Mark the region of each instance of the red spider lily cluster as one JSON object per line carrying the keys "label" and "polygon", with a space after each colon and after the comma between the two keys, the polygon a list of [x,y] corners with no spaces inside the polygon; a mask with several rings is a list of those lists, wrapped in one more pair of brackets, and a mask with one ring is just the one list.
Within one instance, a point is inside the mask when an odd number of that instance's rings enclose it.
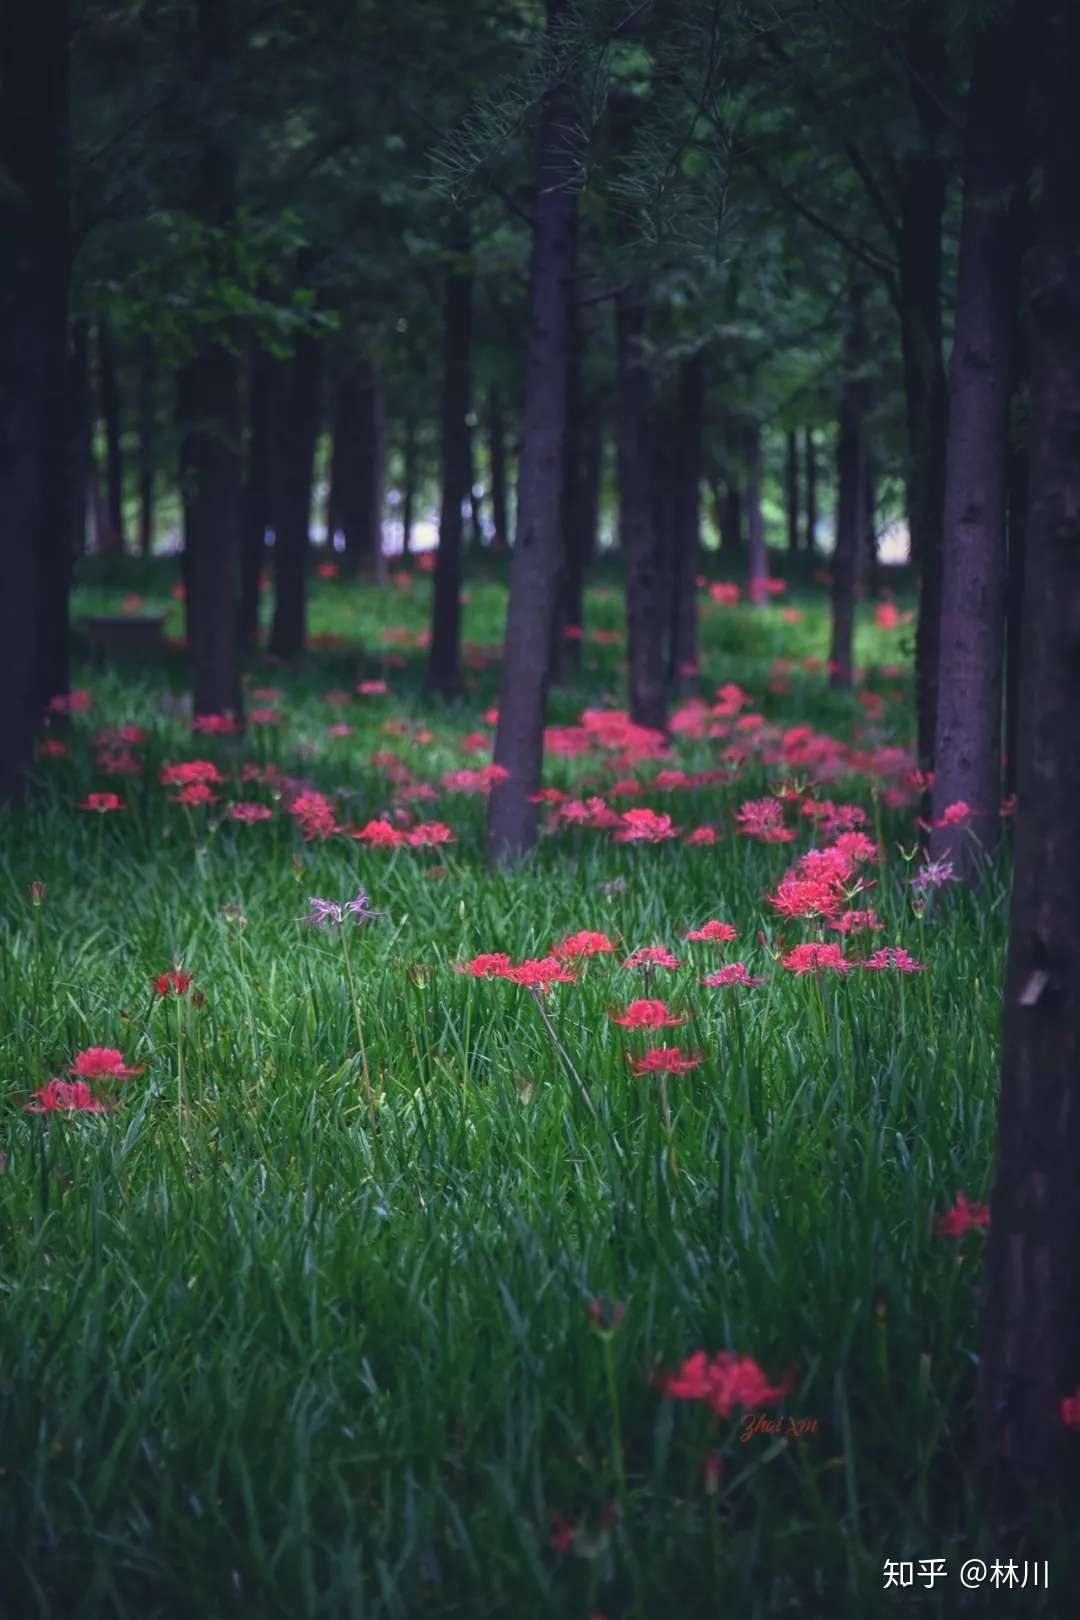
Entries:
{"label": "red spider lily cluster", "polygon": [[68,1080],[54,1077],[33,1093],[24,1106],[26,1111],[34,1113],[105,1113],[117,1106],[114,1100],[95,1091],[94,1085],[105,1081],[124,1082],[143,1072],[144,1066],[130,1066],[125,1063],[122,1051],[114,1048],[92,1047],[78,1052],[67,1072],[75,1078]]}
{"label": "red spider lily cluster", "polygon": [[660,1388],[671,1398],[701,1402],[718,1416],[726,1418],[737,1408],[750,1409],[780,1402],[795,1389],[796,1375],[790,1370],[776,1383],[770,1383],[762,1369],[754,1359],[725,1350],[710,1357],[704,1350],[698,1350],[685,1359],[678,1371],[661,1377]]}
{"label": "red spider lily cluster", "polygon": [[953,1207],[937,1219],[936,1230],[942,1236],[962,1237],[971,1227],[987,1227],[990,1222],[990,1207],[986,1204],[969,1201],[963,1192],[958,1192]]}

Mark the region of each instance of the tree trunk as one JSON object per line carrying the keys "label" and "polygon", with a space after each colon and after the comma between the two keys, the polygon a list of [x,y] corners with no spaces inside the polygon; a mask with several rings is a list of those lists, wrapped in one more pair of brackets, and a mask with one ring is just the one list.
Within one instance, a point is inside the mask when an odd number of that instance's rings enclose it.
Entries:
{"label": "tree trunk", "polygon": [[850,690],[853,683],[853,641],[855,608],[864,543],[865,505],[865,467],[861,431],[865,408],[866,385],[863,373],[866,362],[865,288],[855,283],[850,288],[845,336],[837,449],[837,496],[836,541],[832,564],[832,638],[829,665],[829,683],[835,689]]}
{"label": "tree trunk", "polygon": [[864,433],[862,437],[864,511],[863,531],[865,544],[866,584],[867,593],[871,596],[876,596],[880,586],[880,570],[878,550],[877,517],[878,497],[875,458]]}
{"label": "tree trunk", "polygon": [[446,275],[443,330],[444,348],[442,435],[442,483],[439,537],[434,584],[432,629],[427,674],[427,689],[448,700],[460,694],[461,557],[464,521],[462,512],[470,494],[471,461],[469,424],[472,309],[472,272],[468,257],[468,240],[463,235],[455,243],[454,261]]}
{"label": "tree trunk", "polygon": [[798,448],[797,434],[790,429],[786,435],[785,479],[785,495],[789,553],[793,555],[797,553],[799,548],[799,528],[800,512],[799,489]]}
{"label": "tree trunk", "polygon": [[92,412],[89,345],[89,322],[83,317],[77,317],[72,322],[70,373],[69,385],[70,393],[71,539],[71,556],[78,557],[86,553],[88,524],[90,512],[90,491]]}
{"label": "tree trunk", "polygon": [[386,575],[386,561],[382,546],[382,519],[385,478],[385,418],[382,381],[377,364],[369,357],[349,368],[338,381],[334,417],[336,424],[332,479],[339,504],[341,526],[345,543],[343,562],[348,573],[359,569],[381,581]]}
{"label": "tree trunk", "polygon": [[1028,443],[1024,442],[1010,446],[1007,470],[1007,551],[1005,685],[1005,755],[1003,763],[1003,793],[1008,796],[1014,795],[1017,787],[1017,764],[1020,744],[1019,702],[1026,563],[1025,539],[1030,492]]}
{"label": "tree trunk", "polygon": [[0,591],[0,641],[4,654],[4,692],[0,710],[0,801],[20,796],[32,756],[34,733],[41,709],[51,696],[68,691],[67,603],[71,563],[70,440],[67,399],[70,252],[68,214],[68,63],[69,11],[67,0],[40,0],[39,4],[7,7],[0,21],[0,227],[6,263],[0,285],[0,508],[3,538],[3,587]]}
{"label": "tree trunk", "polygon": [[402,549],[403,559],[407,559],[411,552],[411,539],[415,521],[415,506],[417,486],[417,424],[415,416],[410,409],[405,421],[403,453]]}
{"label": "tree trunk", "polygon": [[717,490],[717,520],[721,549],[727,553],[738,553],[744,550],[742,496],[738,480],[729,470],[725,478],[722,494]]}
{"label": "tree trunk", "polygon": [[816,549],[816,535],[818,518],[817,501],[817,472],[816,449],[813,427],[805,428],[804,443],[805,481],[805,527],[804,544],[808,555],[813,556]]}
{"label": "tree trunk", "polygon": [[155,500],[156,378],[153,354],[149,344],[144,344],[139,366],[138,436],[139,528],[139,555],[145,559],[152,555],[155,526]]}
{"label": "tree trunk", "polygon": [[627,650],[630,717],[635,723],[665,732],[667,721],[664,644],[665,622],[657,607],[664,590],[664,569],[656,506],[656,426],[652,404],[652,385],[643,346],[647,310],[642,295],[635,290],[620,291],[616,299],[616,359],[618,396],[617,439],[619,534],[626,567]]}
{"label": "tree trunk", "polygon": [[97,349],[100,410],[104,428],[106,453],[107,543],[102,549],[123,553],[126,548],[124,513],[124,490],[121,405],[111,328],[107,320],[102,317],[97,326]]}
{"label": "tree trunk", "polygon": [[248,376],[248,428],[242,514],[239,619],[240,645],[248,646],[258,641],[261,575],[267,556],[267,530],[278,528],[280,519],[278,498],[280,473],[278,421],[288,362],[257,349],[250,356]]}
{"label": "tree trunk", "polygon": [[[538,807],[530,801],[539,788],[543,756],[543,735],[550,673],[548,663],[559,567],[570,305],[576,237],[577,194],[574,188],[578,166],[574,140],[575,108],[568,88],[561,81],[545,93],[540,116],[530,269],[529,315],[518,488],[516,539],[511,561],[510,591],[494,760],[509,776],[493,788],[489,803],[487,846],[489,863],[501,865],[532,850],[538,836]],[[548,33],[558,26],[567,0],[547,0]]]}
{"label": "tree trunk", "polygon": [[491,486],[492,516],[494,528],[493,545],[497,550],[509,546],[509,526],[507,500],[507,477],[505,431],[500,398],[496,387],[492,385],[489,392],[488,403],[489,452],[491,467]]}
{"label": "tree trunk", "polygon": [[[185,434],[189,484],[186,537],[188,632],[194,715],[227,714],[243,721],[237,631],[239,587],[238,533],[242,507],[240,362],[228,346],[210,331],[204,334],[194,358],[183,369],[179,392],[188,413]],[[234,157],[202,107],[192,213],[214,229],[228,229],[235,216]],[[229,0],[198,0],[191,63],[195,83],[203,85],[231,48],[232,22]]]}
{"label": "tree trunk", "polygon": [[705,368],[703,351],[683,361],[679,371],[675,442],[672,573],[672,617],[668,667],[668,680],[676,691],[696,680],[698,657],[697,577],[700,565],[701,486]]}
{"label": "tree trunk", "polygon": [[469,518],[469,543],[475,551],[483,542],[482,494],[478,492],[480,481],[477,466],[475,434],[471,424],[467,424],[468,452],[468,496]]}
{"label": "tree trunk", "polygon": [[[580,641],[574,631],[580,633],[583,602],[584,563],[581,553],[583,538],[580,530],[582,495],[582,419],[584,408],[583,352],[584,324],[572,296],[569,305],[567,339],[567,392],[563,449],[563,476],[560,525],[561,529],[560,562],[556,593],[556,610],[552,619],[551,676],[554,683],[563,680],[569,670],[580,670]],[[575,215],[574,261],[577,262],[579,223]]]}
{"label": "tree trunk", "polygon": [[768,577],[768,565],[762,506],[762,462],[760,425],[753,423],[744,428],[744,450],[746,465],[746,480],[745,493],[747,512],[748,595],[753,603],[767,600],[766,584]]}
{"label": "tree trunk", "polygon": [[1000,836],[1002,702],[1006,569],[1006,477],[1013,332],[1019,258],[1015,196],[1018,177],[1014,155],[1020,135],[1018,109],[1023,107],[1023,55],[1027,34],[1007,11],[979,32],[968,99],[967,150],[959,254],[956,324],[950,383],[937,719],[933,805],[935,822],[954,802],[965,801],[974,812],[966,822],[934,828],[930,841],[931,858],[951,860],[958,876],[970,882],[978,879],[981,855],[995,853]]}
{"label": "tree trunk", "polygon": [[274,516],[275,536],[274,554],[275,606],[269,649],[277,658],[298,659],[306,649],[307,582],[315,460],[322,408],[322,346],[315,334],[300,335],[285,376],[277,448],[278,494]]}
{"label": "tree trunk", "polygon": [[942,272],[942,221],[946,195],[946,169],[939,147],[943,125],[942,99],[946,57],[940,9],[935,0],[917,0],[904,45],[916,111],[923,128],[923,141],[904,161],[901,178],[899,265],[899,306],[908,435],[908,510],[912,557],[919,574],[919,603],[916,639],[916,685],[919,761],[923,769],[932,770],[938,688],[937,663],[940,635],[940,601],[948,395],[942,350],[941,280]]}
{"label": "tree trunk", "polygon": [[1027,266],[1030,294],[1031,497],[1027,536],[1026,605],[1020,699],[1019,801],[1005,1005],[997,1164],[986,1267],[986,1309],[979,1372],[979,1423],[990,1510],[1001,1533],[1036,1528],[1040,1512],[1073,1507],[1080,1492],[1080,1446],[1063,1419],[1061,1401],[1080,1387],[1080,1088],[1080,728],[1080,660],[1077,656],[1080,594],[1080,100],[1080,10],[1069,0],[1032,0],[1024,14],[1036,52],[1037,104],[1049,114],[1042,198]]}

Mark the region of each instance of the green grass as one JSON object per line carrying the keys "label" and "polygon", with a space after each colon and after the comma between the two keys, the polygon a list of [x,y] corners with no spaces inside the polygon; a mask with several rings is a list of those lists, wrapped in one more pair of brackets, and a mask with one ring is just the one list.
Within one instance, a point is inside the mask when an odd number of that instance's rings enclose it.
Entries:
{"label": "green grass", "polygon": [[[483,802],[457,794],[415,808],[452,824],[458,842],[442,850],[369,850],[343,837],[304,845],[285,816],[249,827],[175,809],[156,780],[163,760],[272,758],[341,800],[358,824],[387,807],[390,790],[367,756],[391,748],[423,779],[483,758],[458,747],[497,695],[497,671],[480,669],[462,706],[424,708],[421,653],[388,667],[382,628],[426,626],[430,583],[401,591],[319,585],[313,624],[351,642],[314,655],[299,674],[253,664],[252,685],[281,687],[286,724],[245,744],[190,736],[164,698],[183,686],[182,666],[135,678],[82,669],[95,707],[72,722],[70,759],[42,762],[30,805],[3,818],[0,1085],[0,1615],[110,1620],[609,1616],[1067,1614],[1067,1575],[1056,1541],[1050,1594],[960,1591],[960,1561],[1008,1556],[981,1525],[971,1483],[981,1234],[947,1240],[933,1230],[957,1190],[989,1196],[1006,889],[995,871],[978,899],[943,891],[919,920],[903,885],[913,810],[881,810],[888,859],[872,897],[893,942],[930,964],[925,974],[796,977],[773,964],[781,929],[762,897],[810,842],[765,847],[737,835],[731,813],[793,772],[751,764],[733,784],[645,801],[726,835],[715,847],[616,845],[598,831],[554,834],[524,872],[490,876],[481,869]],[[591,1111],[524,988],[454,974],[448,964],[487,950],[531,957],[580,927],[677,949],[685,964],[653,985],[691,1021],[659,1036],[705,1055],[703,1067],[670,1080],[674,1173],[653,1079],[631,1075],[625,1054],[649,1043],[612,1025],[607,1012],[645,989],[619,956],[594,958],[548,998],[554,1028],[594,1102]],[[861,707],[796,666],[786,692],[767,690],[774,658],[824,657],[827,628],[821,594],[792,592],[804,617],[710,607],[703,617],[703,691],[738,680],[769,719],[852,735]],[[771,1376],[798,1369],[783,1413],[818,1420],[816,1434],[740,1441],[741,1423],[663,1396],[655,1377],[700,1347],[752,1354]],[[28,1114],[26,1097],[89,1045],[117,1046],[144,1069],[105,1118]],[[385,915],[349,937],[380,1128],[372,1135],[339,935],[302,926],[309,894],[348,899],[361,882]],[[144,776],[110,783],[95,772],[92,732],[125,720],[150,729]],[[620,693],[619,648],[588,646],[582,684],[555,692],[552,717],[562,723]],[[75,612],[113,607],[130,588],[170,606],[164,569],[80,586]],[[496,645],[505,593],[493,578],[470,583],[466,637]],[[932,1590],[883,1591],[883,1560],[946,1557],[950,1574]],[[350,738],[329,740],[327,692],[383,675],[394,695],[349,700]],[[769,980],[754,990],[702,988],[700,974],[736,957]],[[180,960],[205,1002],[152,997],[151,979]],[[894,662],[905,632],[878,632],[864,608],[862,661]],[[551,759],[545,780],[566,787],[604,775],[592,757]],[[735,946],[683,945],[682,932],[714,916],[737,925]],[[906,739],[910,692],[904,682],[871,741]],[[611,579],[590,597],[589,624],[616,628],[621,607]],[[73,808],[87,791],[115,787],[129,809],[103,818]],[[686,770],[712,767],[723,743],[696,740],[676,750]],[[867,778],[851,777],[822,791],[875,808]],[[589,1315],[591,1298],[626,1307],[608,1334]],[[419,744],[380,728],[401,718],[434,734]],[[568,1553],[551,1545],[553,1513],[577,1529]],[[722,1453],[719,1489],[706,1491],[703,1458]]]}

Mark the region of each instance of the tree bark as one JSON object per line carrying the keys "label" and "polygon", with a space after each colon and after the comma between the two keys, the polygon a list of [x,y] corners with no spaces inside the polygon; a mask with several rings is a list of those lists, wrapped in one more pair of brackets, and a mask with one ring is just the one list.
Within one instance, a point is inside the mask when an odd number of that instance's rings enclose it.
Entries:
{"label": "tree bark", "polygon": [[279,528],[280,470],[277,423],[288,363],[258,348],[250,356],[248,372],[248,429],[242,515],[239,613],[239,636],[242,647],[258,642],[262,572],[268,555],[266,543],[267,530]]}
{"label": "tree bark", "polygon": [[855,611],[864,545],[865,505],[865,464],[861,432],[865,408],[866,386],[863,374],[866,362],[867,339],[864,307],[865,289],[857,283],[850,287],[845,335],[838,430],[836,543],[832,563],[832,636],[828,680],[834,689],[850,690],[853,683],[853,640]]}
{"label": "tree bark", "polygon": [[427,674],[427,689],[448,700],[458,696],[462,687],[460,662],[461,588],[461,558],[464,522],[463,509],[470,496],[471,460],[469,416],[473,282],[466,237],[460,236],[454,244],[455,259],[445,278],[443,340],[442,485],[439,536],[434,583],[432,629]]}
{"label": "tree bark", "polygon": [[[492,791],[489,803],[487,849],[489,862],[499,866],[527,853],[536,845],[539,808],[530,801],[540,787],[552,620],[555,612],[559,562],[570,308],[576,234],[577,197],[574,188],[577,166],[574,144],[575,109],[568,88],[560,82],[545,93],[540,116],[530,269],[529,315],[518,488],[516,539],[511,561],[509,602],[494,761],[509,773]],[[548,32],[558,27],[567,0],[547,0]]]}
{"label": "tree bark", "polygon": [[746,464],[745,496],[747,511],[748,592],[751,602],[767,601],[766,584],[768,577],[768,565],[762,506],[762,472],[761,429],[757,423],[747,424],[744,430],[744,452]]}
{"label": "tree bark", "polygon": [[1030,492],[1028,445],[1026,441],[1010,446],[1007,470],[1007,555],[1005,681],[1005,753],[1003,763],[1003,791],[1006,796],[1014,796],[1017,786],[1017,764],[1020,746],[1019,705],[1021,654],[1023,635],[1026,550],[1025,539]]}
{"label": "tree bark", "polygon": [[702,472],[705,371],[704,353],[700,351],[682,362],[679,373],[675,439],[671,622],[668,668],[669,683],[678,691],[696,680],[698,657],[697,577],[700,565],[701,484]]}
{"label": "tree bark", "polygon": [[864,512],[863,526],[866,572],[865,576],[867,593],[871,596],[877,596],[880,584],[880,567],[878,551],[877,517],[878,495],[875,458],[864,430],[862,437]]}
{"label": "tree bark", "polygon": [[156,429],[156,375],[153,355],[149,345],[144,343],[139,366],[138,431],[139,535],[139,555],[146,559],[152,555],[155,528],[155,496],[156,474],[155,451]]}
{"label": "tree bark", "polygon": [[124,484],[121,406],[113,340],[109,322],[103,317],[97,326],[97,350],[100,411],[104,429],[106,454],[107,544],[101,549],[123,553],[126,548],[124,512]]}
{"label": "tree bark", "polygon": [[90,503],[90,490],[92,413],[89,345],[89,323],[83,316],[72,320],[69,387],[70,392],[71,540],[71,556],[78,557],[86,553]]}
{"label": "tree bark", "polygon": [[816,535],[818,518],[817,499],[817,469],[816,448],[813,428],[808,426],[805,430],[804,439],[805,485],[805,522],[804,545],[808,555],[813,556],[816,549]]}
{"label": "tree bark", "polygon": [[322,345],[314,334],[304,334],[296,340],[295,350],[286,372],[277,448],[278,495],[275,513],[274,573],[275,577],[275,604],[269,651],[283,659],[298,659],[306,649],[307,583],[315,460],[322,408]]}
{"label": "tree bark", "polygon": [[493,546],[499,549],[509,546],[509,530],[505,431],[499,394],[496,387],[492,384],[488,397],[488,428],[491,477],[492,518],[494,527]]}
{"label": "tree bark", "polygon": [[1044,187],[1027,267],[1030,312],[1031,488],[1027,537],[1026,604],[1020,698],[1019,800],[1005,1005],[997,1164],[987,1258],[985,1319],[979,1370],[979,1422],[988,1504],[1000,1532],[1035,1528],[1042,1509],[1057,1513],[1080,1496],[1080,1445],[1063,1420],[1061,1401],[1080,1387],[1080,1092],[1080,731],[1080,657],[1080,220],[1080,11],[1068,0],[1033,0],[1024,13],[1035,50],[1036,104],[1045,110]]}
{"label": "tree bark", "polygon": [[936,822],[951,804],[964,800],[974,812],[966,822],[935,827],[929,840],[932,859],[951,860],[958,877],[977,883],[983,856],[995,853],[1000,836],[1002,704],[1006,569],[1006,478],[1010,389],[1013,375],[1012,343],[1019,262],[1015,151],[1022,134],[1018,112],[1023,103],[1023,59],[1028,28],[1019,29],[1010,10],[979,31],[968,101],[967,151],[959,255],[955,338],[951,365],[937,713],[933,807]]}
{"label": "tree bark", "polygon": [[785,487],[786,511],[789,553],[793,555],[798,553],[800,517],[798,453],[798,442],[797,435],[792,429],[786,432]]}
{"label": "tree bark", "polygon": [[617,434],[619,533],[626,569],[627,650],[630,717],[636,724],[665,732],[667,723],[664,644],[665,621],[660,606],[665,585],[660,533],[657,526],[656,485],[656,429],[652,399],[652,384],[643,347],[646,321],[645,299],[637,289],[621,291],[616,298],[616,362],[618,397]]}
{"label": "tree bark", "polygon": [[[569,304],[567,339],[567,391],[563,448],[563,477],[560,520],[561,532],[560,558],[556,594],[556,610],[552,619],[551,676],[554,683],[563,680],[568,672],[580,670],[580,641],[573,632],[580,631],[583,606],[584,562],[581,553],[583,538],[580,530],[582,495],[582,420],[584,407],[583,353],[584,324],[572,297]],[[579,244],[579,223],[575,215],[573,255],[576,266]]]}
{"label": "tree bark", "polygon": [[410,410],[405,420],[403,454],[402,546],[402,559],[407,559],[411,552],[411,540],[414,526],[418,468],[417,421],[414,413]]}
{"label": "tree bark", "polygon": [[66,405],[68,368],[70,259],[68,208],[68,43],[70,22],[67,0],[41,0],[40,5],[7,7],[0,17],[0,233],[6,263],[0,282],[0,508],[3,538],[3,587],[0,591],[0,642],[4,657],[4,692],[0,710],[0,801],[20,796],[32,758],[34,732],[43,706],[51,696],[68,691],[67,605],[71,564],[70,429]]}
{"label": "tree bark", "polygon": [[359,570],[381,581],[386,575],[386,561],[382,546],[382,519],[385,482],[385,414],[381,373],[375,361],[368,357],[348,369],[338,381],[334,418],[336,425],[332,478],[339,506],[341,527],[345,543],[343,563],[349,573]]}

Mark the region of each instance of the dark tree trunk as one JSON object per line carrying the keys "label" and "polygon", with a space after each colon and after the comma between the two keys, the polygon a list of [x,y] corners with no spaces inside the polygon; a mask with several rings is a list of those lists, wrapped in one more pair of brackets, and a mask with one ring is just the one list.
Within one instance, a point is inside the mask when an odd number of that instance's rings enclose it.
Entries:
{"label": "dark tree trunk", "polygon": [[322,408],[322,348],[318,337],[307,333],[296,340],[295,350],[285,376],[277,442],[277,466],[278,492],[274,516],[275,536],[274,556],[275,604],[269,650],[278,657],[294,660],[306,651],[307,579],[315,460]]}
{"label": "dark tree trunk", "polygon": [[672,552],[672,615],[668,670],[669,683],[677,690],[696,679],[698,657],[697,578],[700,565],[700,492],[702,469],[705,366],[702,351],[683,361],[679,371],[675,437]]}
{"label": "dark tree trunk", "polygon": [[742,496],[739,483],[730,470],[724,482],[722,494],[718,488],[716,500],[717,518],[721,549],[725,552],[738,553],[744,550]]}
{"label": "dark tree trunk", "polygon": [[89,344],[89,322],[80,316],[72,322],[70,383],[71,503],[72,524],[71,553],[74,558],[83,555],[87,548],[87,535],[90,510],[90,492],[92,413]]}
{"label": "dark tree trunk", "polygon": [[664,732],[667,722],[664,645],[665,621],[658,607],[665,588],[662,537],[657,528],[656,477],[656,427],[652,397],[652,384],[643,347],[646,319],[645,301],[636,290],[620,292],[616,299],[616,356],[618,399],[617,438],[619,533],[626,570],[627,650],[630,717],[635,723]]}
{"label": "dark tree trunk", "polygon": [[123,424],[114,348],[110,324],[104,318],[99,321],[97,329],[97,352],[100,410],[105,433],[107,513],[107,544],[103,550],[123,552],[126,548],[122,440]]}
{"label": "dark tree trunk", "polygon": [[266,537],[269,529],[277,530],[279,523],[278,501],[280,489],[279,432],[277,424],[289,363],[258,348],[251,354],[248,372],[248,429],[242,515],[240,585],[238,620],[241,646],[252,645],[258,640],[261,574],[267,557]]}
{"label": "dark tree trunk", "polygon": [[417,422],[414,414],[410,411],[405,420],[403,455],[402,547],[403,558],[407,559],[411,552],[411,542],[415,519],[418,468],[417,463]]}
{"label": "dark tree trunk", "polygon": [[816,448],[813,428],[807,426],[804,437],[805,486],[805,527],[804,544],[808,555],[813,556],[816,548],[816,535],[818,518],[817,499],[817,471]]}
{"label": "dark tree trunk", "polygon": [[[488,861],[501,865],[532,850],[538,836],[538,807],[530,801],[540,787],[552,620],[555,613],[559,563],[570,304],[576,237],[577,196],[574,186],[578,166],[574,140],[575,110],[568,90],[560,83],[547,91],[542,104],[538,142],[530,272],[529,314],[518,487],[516,539],[511,561],[510,590],[494,761],[509,773],[491,792],[487,830]],[[567,0],[546,0],[549,32],[558,26]]]}
{"label": "dark tree trunk", "polygon": [[467,427],[468,445],[468,496],[469,518],[469,542],[474,550],[479,548],[483,541],[482,494],[478,493],[480,483],[477,466],[475,434],[471,423]]}
{"label": "dark tree trunk", "polygon": [[946,56],[940,9],[935,0],[917,0],[904,46],[916,109],[923,131],[922,143],[904,160],[901,181],[898,291],[908,436],[908,512],[912,557],[919,574],[919,603],[916,639],[916,686],[919,760],[923,769],[932,769],[938,687],[937,662],[940,637],[940,601],[948,395],[942,350],[941,280],[942,276],[942,221],[946,195],[946,168],[939,147],[945,116],[941,110]]}
{"label": "dark tree trunk", "polygon": [[325,524],[328,555],[333,555],[335,538],[341,530],[341,510],[340,485],[342,468],[341,457],[345,439],[341,417],[341,391],[336,381],[329,386],[329,426],[330,444],[325,505]]}
{"label": "dark tree trunk", "polygon": [[841,399],[838,422],[836,543],[832,563],[832,636],[829,669],[830,686],[849,691],[853,682],[853,640],[855,609],[864,543],[865,505],[865,467],[861,431],[865,408],[866,387],[864,374],[867,342],[864,307],[865,289],[856,283],[850,290],[845,334]]}
{"label": "dark tree trunk", "polygon": [[[584,562],[581,551],[583,540],[580,528],[582,493],[582,419],[584,407],[583,356],[584,324],[572,296],[569,304],[567,338],[567,392],[563,448],[563,475],[560,526],[561,530],[560,562],[556,593],[556,610],[552,618],[551,679],[556,682],[564,679],[568,671],[580,669],[580,642],[573,632],[579,631],[583,608]],[[574,261],[576,266],[579,243],[579,224],[575,215]]]}
{"label": "dark tree trunk", "polygon": [[339,505],[341,527],[345,543],[343,562],[348,573],[361,570],[379,580],[385,578],[386,562],[382,546],[382,519],[385,478],[385,417],[381,374],[375,362],[368,357],[342,374],[337,387],[334,415],[335,433],[332,480]]}
{"label": "dark tree trunk", "polygon": [[789,554],[796,554],[799,548],[800,503],[798,456],[798,444],[797,435],[793,430],[789,430],[786,435],[785,478],[785,497]]}
{"label": "dark tree trunk", "polygon": [[1027,34],[1007,11],[979,33],[969,94],[963,212],[960,238],[955,339],[951,364],[935,768],[933,818],[939,820],[947,806],[964,800],[974,812],[967,822],[934,828],[929,842],[932,859],[950,859],[959,878],[978,880],[981,852],[993,854],[1000,838],[1002,702],[1006,571],[1006,477],[1013,332],[1019,261],[1017,209],[1010,206],[1018,179],[1014,154],[1022,131],[1017,109],[1023,105],[1023,56]]}
{"label": "dark tree trunk", "polygon": [[1023,12],[1035,50],[1038,105],[1048,113],[1043,192],[1027,267],[1030,297],[1031,493],[1027,537],[1026,604],[1020,702],[1019,802],[1005,1003],[997,1166],[987,1258],[985,1323],[979,1369],[979,1424],[990,1509],[1001,1533],[1038,1528],[1040,1512],[1074,1508],[1080,1489],[1080,1445],[1063,1420],[1061,1402],[1080,1386],[1080,1087],[1080,727],[1080,661],[1077,651],[1080,616],[1080,95],[1080,10],[1069,0],[1034,0]]}
{"label": "dark tree trunk", "polygon": [[68,212],[68,61],[69,9],[66,0],[42,0],[36,5],[8,6],[0,16],[0,231],[5,261],[0,284],[0,507],[3,541],[3,585],[0,591],[0,642],[4,657],[4,689],[0,712],[0,801],[20,795],[32,756],[34,732],[41,710],[50,697],[68,691],[67,604],[71,565],[70,438],[67,399],[70,250]]}
{"label": "dark tree trunk", "polygon": [[762,505],[762,467],[761,430],[758,424],[748,424],[744,430],[744,451],[746,466],[745,496],[747,509],[746,526],[748,573],[748,592],[751,601],[767,601],[766,584],[768,577],[768,564]]}
{"label": "dark tree trunk", "polygon": [[156,378],[153,354],[147,343],[140,357],[139,376],[138,425],[139,537],[139,555],[145,559],[152,555],[155,527],[155,500]]}
{"label": "dark tree trunk", "polygon": [[442,432],[442,484],[439,535],[434,584],[432,628],[427,674],[427,689],[449,700],[460,694],[461,558],[463,531],[463,509],[470,495],[471,460],[469,423],[472,308],[472,271],[467,256],[467,239],[461,238],[455,244],[454,262],[448,272],[445,285],[443,334],[444,344]]}
{"label": "dark tree trunk", "polygon": [[878,498],[875,459],[864,433],[862,445],[863,457],[864,532],[866,572],[866,588],[869,595],[876,596],[880,585],[880,570],[878,550],[877,515]]}
{"label": "dark tree trunk", "polygon": [[1017,766],[1020,744],[1019,703],[1026,564],[1025,538],[1030,497],[1028,444],[1025,440],[1010,447],[1007,470],[1007,542],[1005,714],[1005,755],[1003,763],[1003,791],[1006,796],[1014,796],[1017,786]]}
{"label": "dark tree trunk", "polygon": [[492,518],[494,527],[493,546],[504,549],[509,543],[509,527],[507,497],[507,478],[505,430],[500,399],[497,389],[492,385],[488,398],[488,420],[489,452],[491,467],[491,486]]}
{"label": "dark tree trunk", "polygon": [[[237,632],[239,585],[238,534],[242,508],[242,437],[239,360],[226,344],[207,332],[183,374],[180,393],[188,413],[185,433],[190,477],[186,533],[188,637],[192,674],[194,715],[231,714],[239,722],[243,719]],[[205,223],[217,229],[229,228],[235,214],[234,159],[206,108],[202,108],[192,212]],[[198,0],[191,64],[195,84],[204,85],[231,49],[233,27],[229,0]]]}

